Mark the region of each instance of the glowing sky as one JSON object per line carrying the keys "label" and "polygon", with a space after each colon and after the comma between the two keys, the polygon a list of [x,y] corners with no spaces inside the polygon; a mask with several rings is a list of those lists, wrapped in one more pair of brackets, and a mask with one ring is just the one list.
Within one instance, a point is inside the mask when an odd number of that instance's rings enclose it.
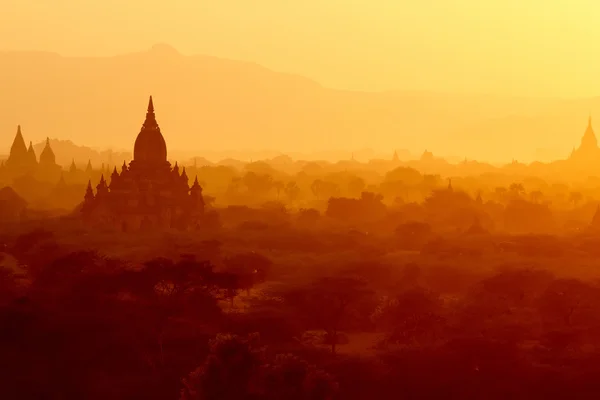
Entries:
{"label": "glowing sky", "polygon": [[600,2],[588,0],[256,0],[0,0],[0,50],[45,50],[67,55],[88,56],[111,55],[143,50],[158,42],[167,42],[185,54],[205,54],[256,62],[276,70],[302,74],[331,87],[366,90],[384,90],[401,89],[549,96],[594,96],[600,94],[600,52],[596,49],[600,39]]}

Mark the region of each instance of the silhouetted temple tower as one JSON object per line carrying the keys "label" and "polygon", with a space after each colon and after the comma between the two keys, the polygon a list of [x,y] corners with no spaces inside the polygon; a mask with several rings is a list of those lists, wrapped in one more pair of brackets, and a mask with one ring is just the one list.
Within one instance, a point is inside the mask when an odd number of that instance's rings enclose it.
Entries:
{"label": "silhouetted temple tower", "polygon": [[20,124],[17,128],[17,132],[10,150],[9,156],[5,165],[9,168],[16,169],[22,169],[28,167],[28,152],[21,130]]}
{"label": "silhouetted temple tower", "polygon": [[166,165],[167,161],[167,152],[166,143],[156,120],[152,96],[150,96],[145,120],[135,142],[134,149],[134,158],[133,163],[146,166],[159,164]]}
{"label": "silhouetted temple tower", "polygon": [[599,160],[600,156],[600,149],[598,145],[597,139],[592,127],[592,120],[590,115],[588,119],[588,124],[583,136],[581,142],[580,146],[576,149],[574,149],[570,157],[571,160],[580,162],[586,164],[597,164]]}
{"label": "silhouetted temple tower", "polygon": [[156,120],[152,96],[150,96],[145,119],[134,143],[134,157],[129,166],[124,162],[120,173],[114,168],[108,183],[103,176],[94,193],[89,185],[82,208],[83,216],[88,222],[111,226],[123,230],[147,230],[171,228],[181,229],[199,226],[200,218],[204,211],[204,205],[201,188],[196,180],[194,186],[190,189],[185,168],[180,174],[177,162],[173,168],[167,160],[167,150],[166,143]]}

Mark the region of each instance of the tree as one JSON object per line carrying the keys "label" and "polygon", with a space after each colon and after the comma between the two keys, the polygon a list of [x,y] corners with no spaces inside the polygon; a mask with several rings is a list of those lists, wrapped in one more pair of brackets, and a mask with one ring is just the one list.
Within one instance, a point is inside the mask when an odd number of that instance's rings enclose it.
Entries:
{"label": "tree", "polygon": [[238,294],[239,290],[243,287],[240,276],[231,272],[221,272],[215,273],[214,280],[217,286],[220,290],[222,294],[221,299],[226,299],[230,301],[230,306],[233,307],[235,298]]}
{"label": "tree", "polygon": [[569,196],[569,202],[571,202],[575,208],[583,199],[583,195],[579,192],[571,192]]}
{"label": "tree", "polygon": [[227,195],[232,196],[236,196],[240,193],[240,189],[242,184],[242,182],[241,178],[236,176],[237,177],[232,177],[226,191]]}
{"label": "tree", "polygon": [[331,353],[335,355],[338,342],[340,330],[349,323],[352,318],[358,318],[365,305],[369,304],[373,294],[364,280],[352,277],[326,277],[318,280],[310,285],[285,295],[292,306],[296,308],[305,319],[308,326],[319,329],[323,329],[326,333],[327,342],[331,345]]}
{"label": "tree", "polygon": [[314,226],[318,221],[320,217],[319,211],[313,208],[306,209],[302,208],[304,209],[300,209],[297,215],[297,221],[299,225],[306,226]]}
{"label": "tree", "polygon": [[273,187],[276,191],[277,196],[277,200],[279,200],[279,197],[281,192],[285,187],[284,183],[280,181],[277,181],[273,182]]}
{"label": "tree", "polygon": [[337,391],[337,384],[330,375],[299,358],[288,354],[277,354],[272,357],[267,356],[266,348],[260,346],[258,334],[252,334],[245,337],[220,334],[210,343],[210,353],[204,363],[183,379],[183,388],[180,395],[180,400],[331,400]]}
{"label": "tree", "polygon": [[330,375],[301,359],[291,354],[278,354],[273,361],[262,368],[263,382],[264,400],[327,400],[332,399],[337,390],[337,384]]}
{"label": "tree", "polygon": [[153,346],[158,349],[157,363],[159,367],[163,367],[165,363],[165,344],[172,327],[187,321],[198,320],[197,315],[201,315],[204,324],[212,320],[221,314],[216,299],[221,283],[216,277],[211,264],[205,261],[197,261],[193,256],[182,256],[178,262],[163,258],[156,258],[146,262],[140,271],[123,271],[117,281],[120,287],[119,292],[126,293],[135,300],[136,310],[136,325],[143,335],[147,335],[148,344],[144,342],[141,334],[137,345],[143,348],[147,345],[150,349],[147,353],[147,358],[152,360]]}
{"label": "tree", "polygon": [[359,177],[354,177],[349,181],[348,186],[348,191],[350,195],[355,197],[360,196],[361,193],[365,190],[366,186],[365,180]]}
{"label": "tree", "polygon": [[498,201],[503,202],[505,202],[508,191],[505,187],[497,187],[494,191],[494,193]]}
{"label": "tree", "polygon": [[539,190],[535,190],[531,192],[530,193],[530,198],[532,202],[536,203],[536,204],[540,202],[540,201],[543,197],[543,193]]}
{"label": "tree", "polygon": [[414,288],[403,292],[392,298],[385,298],[373,314],[374,320],[384,329],[388,332],[384,343],[418,344],[425,341],[438,339],[444,324],[443,305],[439,298],[432,293],[419,288]]}
{"label": "tree", "polygon": [[238,277],[238,287],[249,292],[251,288],[257,284],[265,281],[270,272],[272,265],[271,260],[264,256],[255,252],[237,254],[225,260],[226,271]]}
{"label": "tree", "polygon": [[267,194],[273,187],[273,179],[271,175],[265,174],[258,174],[254,172],[248,172],[243,176],[242,181],[243,183],[251,194],[257,196],[263,196]]}
{"label": "tree", "polygon": [[263,362],[263,350],[258,344],[259,337],[255,334],[247,337],[220,334],[210,342],[210,353],[203,365],[191,372],[183,381],[184,387],[181,392],[180,400],[246,400],[257,399],[254,385],[259,369]]}
{"label": "tree", "polygon": [[513,197],[521,197],[525,192],[524,186],[520,183],[512,183],[509,187],[509,191]]}
{"label": "tree", "polygon": [[423,182],[423,177],[419,171],[409,167],[398,167],[389,172],[385,175],[384,182],[402,182],[408,186],[415,186]]}
{"label": "tree", "polygon": [[338,195],[340,192],[339,186],[335,183],[330,181],[324,181],[320,179],[316,179],[311,185],[311,190],[315,196],[319,199],[324,198],[329,198]]}
{"label": "tree", "polygon": [[289,181],[285,188],[285,192],[289,199],[291,203],[294,203],[297,199],[300,193],[300,190],[296,183],[297,182],[291,181],[290,183]]}
{"label": "tree", "polygon": [[310,187],[313,194],[317,199],[320,199],[323,186],[324,182],[320,179],[315,179],[317,180],[314,180]]}

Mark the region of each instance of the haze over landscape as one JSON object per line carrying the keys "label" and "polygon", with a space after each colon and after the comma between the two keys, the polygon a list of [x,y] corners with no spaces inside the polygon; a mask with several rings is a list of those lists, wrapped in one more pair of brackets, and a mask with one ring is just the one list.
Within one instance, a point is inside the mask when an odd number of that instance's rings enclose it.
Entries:
{"label": "haze over landscape", "polygon": [[120,0],[0,0],[0,399],[21,400],[382,400],[415,399],[505,400],[599,399],[600,366],[600,149],[597,133],[600,123],[600,57],[594,47],[600,40],[600,5],[590,0],[418,0],[250,0]]}
{"label": "haze over landscape", "polygon": [[314,152],[329,151],[327,158],[350,158],[351,153],[370,148],[370,154],[389,157],[394,149],[407,149],[417,157],[426,149],[440,155],[496,162],[564,159],[578,142],[588,114],[600,114],[600,85],[594,77],[600,62],[590,49],[600,30],[592,22],[599,9],[581,0],[564,12],[565,2],[493,2],[482,8],[475,1],[373,2],[306,1],[292,6],[264,0],[259,7],[239,0],[209,3],[184,0],[171,7],[157,3],[105,1],[94,5],[62,0],[51,5],[28,1],[9,1],[0,20],[0,37],[11,38],[0,46],[0,132],[8,136],[0,147],[6,153],[17,123],[23,126],[26,136],[39,143],[47,136],[99,148],[129,149],[139,124],[138,111],[149,94],[153,94],[160,110],[159,118],[172,151],[218,158],[235,151],[250,159],[255,151],[298,153],[298,157],[319,158]]}

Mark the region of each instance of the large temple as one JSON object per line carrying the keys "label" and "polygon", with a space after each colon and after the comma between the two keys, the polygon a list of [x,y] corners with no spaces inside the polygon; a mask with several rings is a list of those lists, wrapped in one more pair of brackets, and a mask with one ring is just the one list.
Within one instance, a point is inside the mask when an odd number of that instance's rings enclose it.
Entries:
{"label": "large temple", "polygon": [[128,166],[124,161],[120,174],[115,167],[108,181],[103,175],[94,193],[91,182],[89,182],[81,209],[85,223],[96,226],[104,226],[126,231],[133,231],[143,229],[186,229],[198,227],[204,211],[204,204],[201,187],[196,179],[190,188],[185,168],[180,172],[178,165],[172,166],[167,160],[167,150],[166,143],[156,120],[152,98],[150,97],[145,120],[135,142],[133,159]]}

